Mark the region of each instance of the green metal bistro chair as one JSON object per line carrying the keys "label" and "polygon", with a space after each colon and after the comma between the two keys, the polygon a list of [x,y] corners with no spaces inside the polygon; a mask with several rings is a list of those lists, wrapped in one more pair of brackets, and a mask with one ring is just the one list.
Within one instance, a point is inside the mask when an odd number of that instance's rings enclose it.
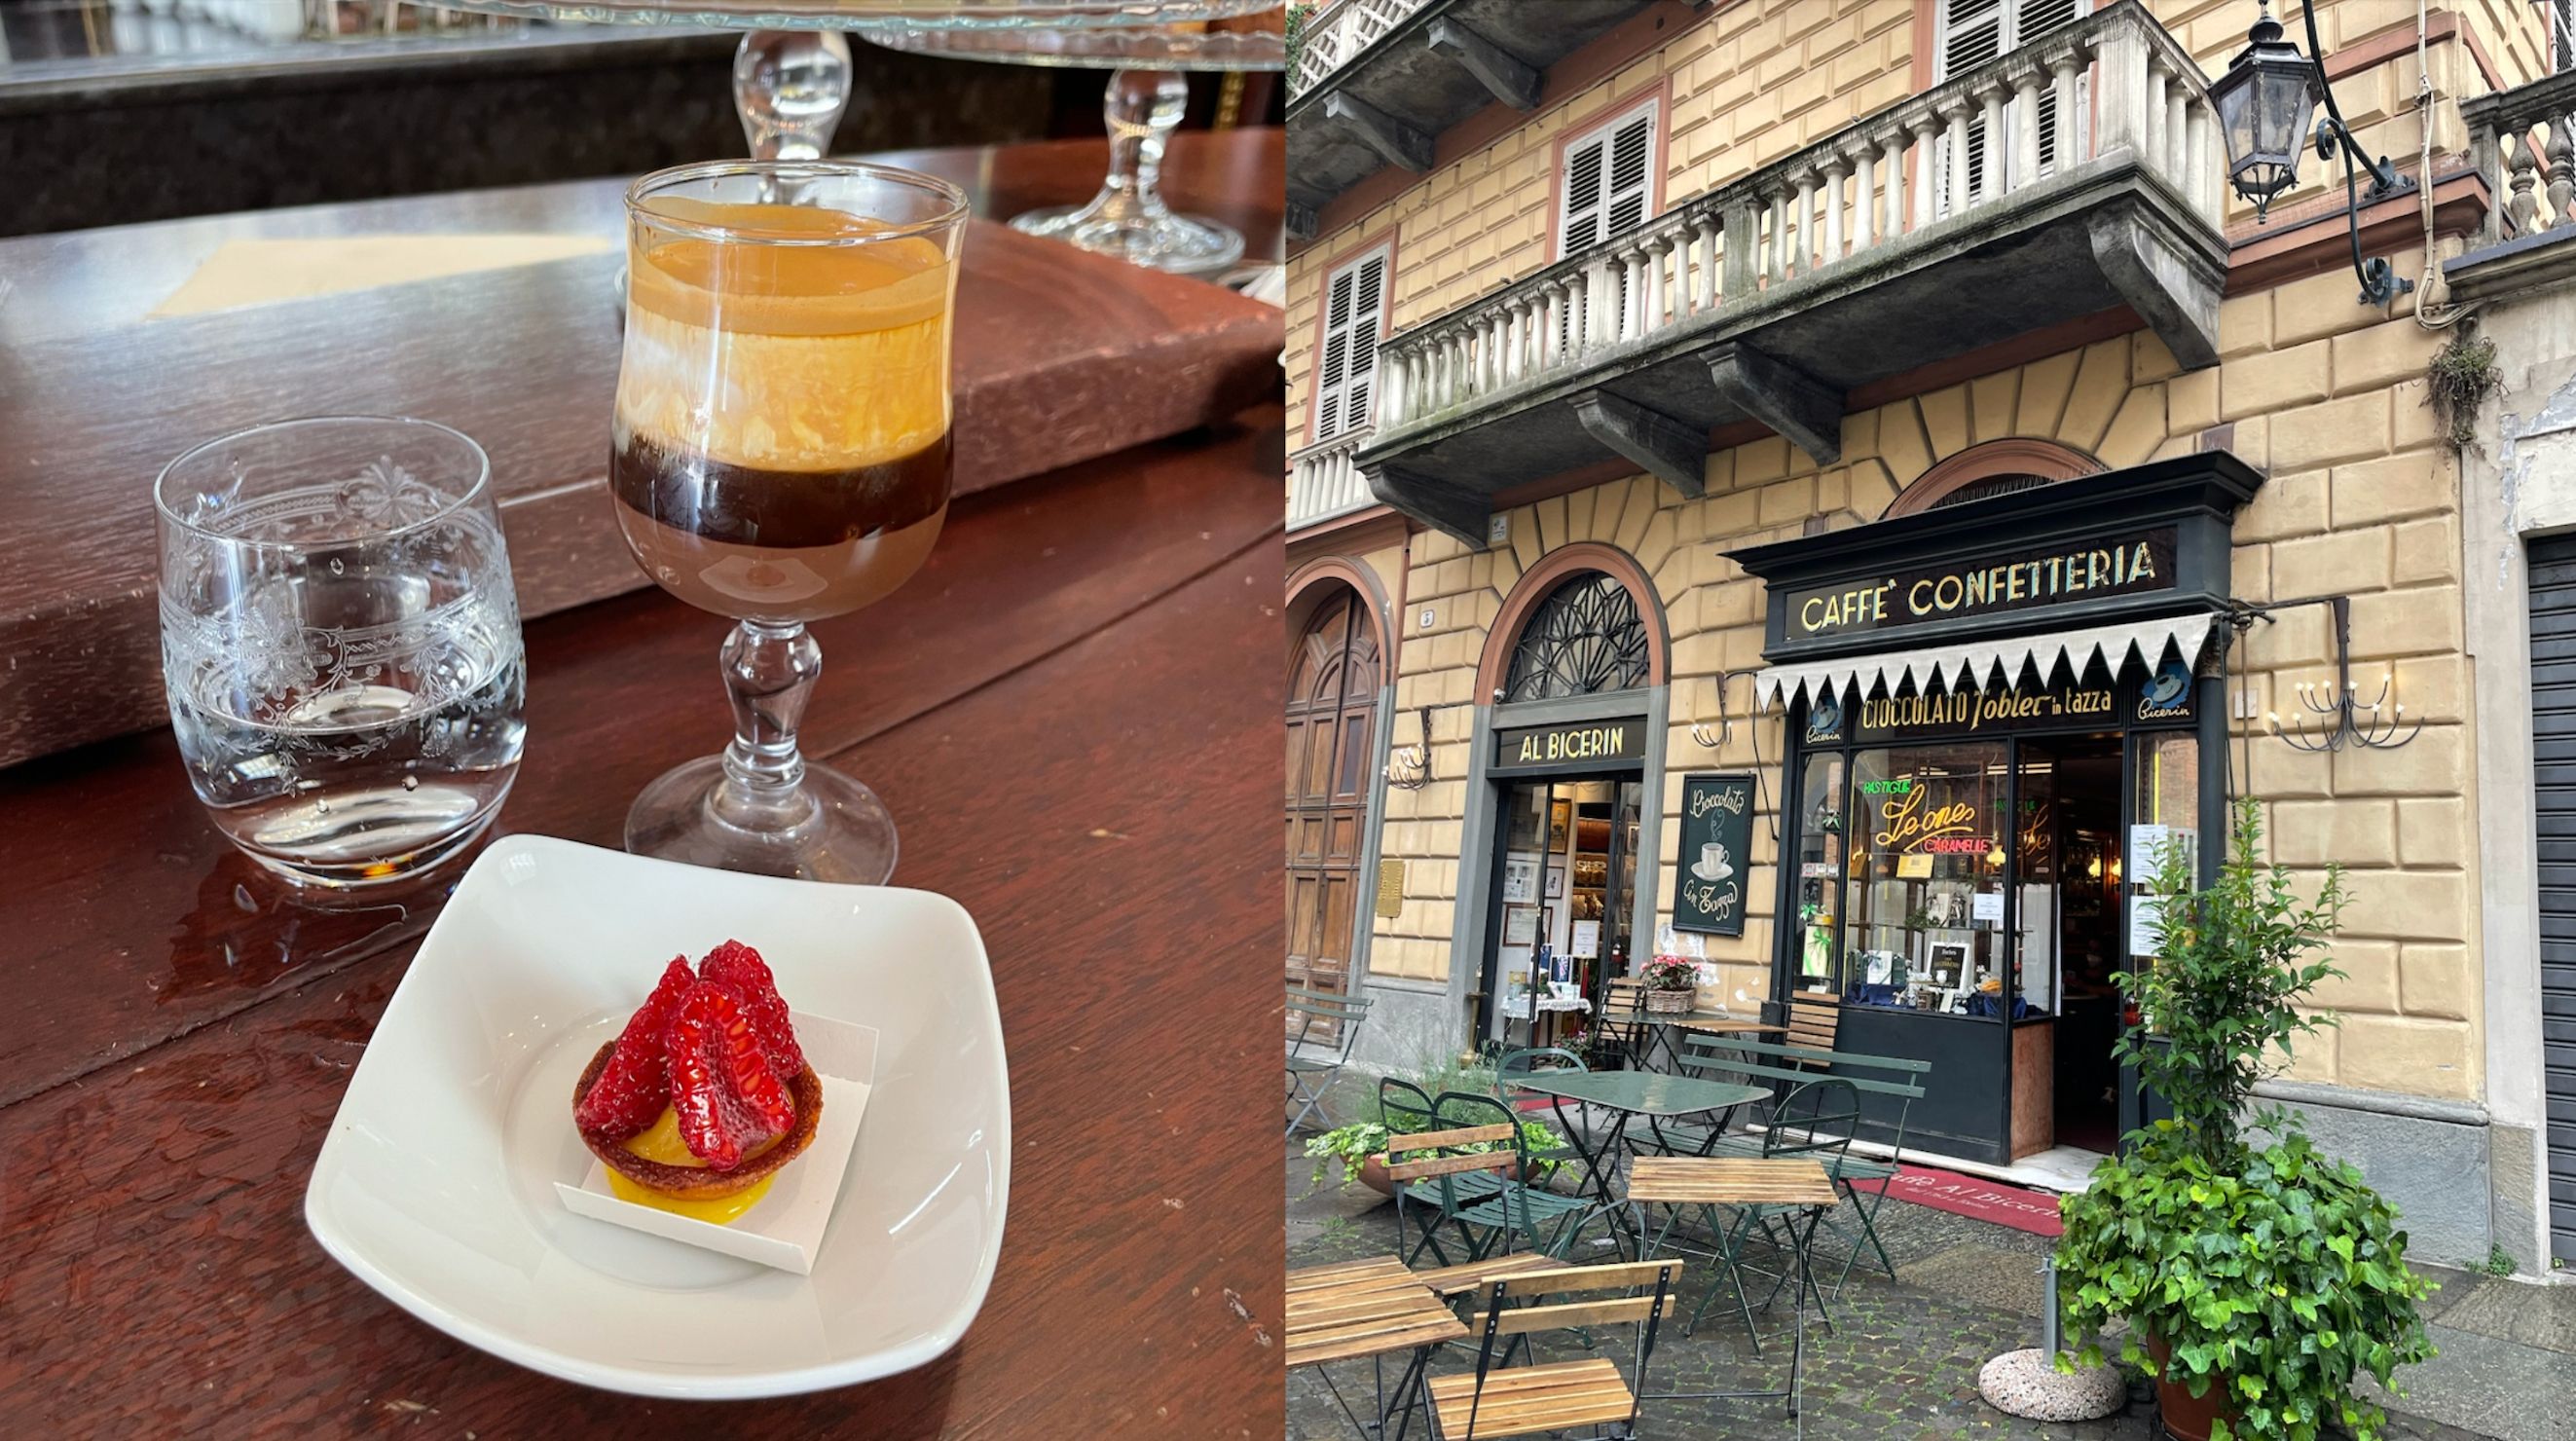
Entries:
{"label": "green metal bistro chair", "polygon": [[1391,1076],[1381,1078],[1379,1085],[1379,1121],[1392,1135],[1433,1130],[1434,1104],[1430,1094],[1411,1082]]}
{"label": "green metal bistro chair", "polygon": [[[1760,1154],[1764,1159],[1804,1157],[1822,1163],[1829,1177],[1845,1156],[1859,1119],[1858,1092],[1852,1082],[1837,1076],[1802,1081],[1781,1097],[1761,1138]],[[1720,1228],[1712,1206],[1701,1206],[1719,1243],[1716,1259],[1727,1279],[1757,1356],[1760,1342],[1752,1320],[1753,1307],[1743,1280],[1743,1247],[1757,1234],[1783,1257],[1790,1256],[1798,1241],[1792,1231],[1801,1207],[1756,1204],[1737,1207],[1730,1223]],[[1799,1268],[1805,1294],[1792,1299],[1801,1308],[1811,1294],[1821,1315],[1831,1324],[1830,1310],[1812,1275]],[[1685,1325],[1684,1335],[1690,1335],[1721,1289],[1713,1282]],[[1792,1275],[1785,1263],[1763,1305],[1766,1310]]]}
{"label": "green metal bistro chair", "polygon": [[[1440,1237],[1444,1227],[1452,1231],[1465,1261],[1485,1256],[1495,1236],[1491,1216],[1469,1221],[1470,1210],[1494,1202],[1523,1164],[1517,1124],[1499,1115],[1488,1124],[1450,1125],[1421,1089],[1391,1078],[1381,1084],[1381,1106],[1392,1132],[1398,1117],[1426,1115],[1428,1130],[1390,1134],[1385,1156],[1397,1206],[1399,1245],[1409,1228],[1415,1238],[1401,1256],[1408,1268],[1426,1248],[1443,1267],[1454,1264]],[[1417,1097],[1424,1110],[1412,1110]]]}
{"label": "green metal bistro chair", "polygon": [[[1895,1271],[1875,1228],[1875,1219],[1885,1201],[1885,1183],[1898,1175],[1912,1104],[1923,1097],[1932,1062],[1913,1059],[1837,1052],[1730,1037],[1693,1038],[1691,1068],[1702,1073],[1796,1084],[1823,1070],[1851,1082],[1860,1094],[1894,1101],[1894,1116],[1889,1156],[1884,1158],[1846,1153],[1828,1165],[1829,1174],[1851,1205],[1856,1225],[1849,1230],[1829,1216],[1824,1226],[1839,1239],[1848,1235],[1850,1243],[1831,1287],[1837,1295],[1864,1251],[1875,1252],[1879,1267],[1893,1280]],[[1760,1155],[1761,1141],[1751,1136],[1729,1136],[1706,1148],[1713,1155]]]}
{"label": "green metal bistro chair", "polygon": [[[1540,1434],[1618,1441],[1636,1436],[1649,1369],[1661,1322],[1673,1312],[1680,1261],[1663,1260],[1539,1271],[1497,1279],[1479,1295],[1485,1309],[1469,1317],[1470,1328],[1480,1336],[1474,1371],[1423,1379],[1434,1441],[1472,1441]],[[1512,1365],[1509,1360],[1522,1340],[1539,1331],[1624,1325],[1637,1328],[1631,1374],[1624,1378],[1611,1358]]]}
{"label": "green metal bistro chair", "polygon": [[1287,1104],[1296,1108],[1288,1121],[1285,1134],[1293,1136],[1311,1115],[1330,1123],[1330,1114],[1323,1107],[1325,1093],[1348,1061],[1371,1004],[1370,999],[1289,986],[1286,993],[1287,1029],[1285,1069]]}
{"label": "green metal bistro chair", "polygon": [[[1543,1071],[1587,1072],[1588,1068],[1580,1056],[1564,1047],[1517,1049],[1503,1056],[1495,1066],[1495,1097],[1516,1115],[1525,1114],[1521,1102],[1535,1095],[1515,1080]],[[1552,1166],[1580,1158],[1584,1152],[1569,1144],[1532,1153],[1531,1160]]]}
{"label": "green metal bistro chair", "polygon": [[1465,1227],[1481,1231],[1468,1259],[1511,1253],[1518,1238],[1531,1250],[1563,1258],[1587,1221],[1603,1210],[1588,1198],[1562,1194],[1528,1182],[1531,1160],[1521,1139],[1519,1115],[1491,1096],[1462,1092],[1444,1092],[1435,1099],[1435,1118],[1440,1126],[1454,1131],[1473,1128],[1482,1134],[1497,1124],[1510,1127],[1509,1148],[1520,1161],[1513,1169],[1497,1173],[1502,1183],[1491,1196],[1473,1201],[1457,1210],[1457,1218]]}

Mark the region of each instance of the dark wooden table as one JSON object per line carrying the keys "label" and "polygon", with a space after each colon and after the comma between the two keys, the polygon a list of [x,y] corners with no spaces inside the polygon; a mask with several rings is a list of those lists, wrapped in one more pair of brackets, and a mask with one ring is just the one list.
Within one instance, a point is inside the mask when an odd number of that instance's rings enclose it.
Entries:
{"label": "dark wooden table", "polygon": [[[550,1380],[471,1350],[403,1314],[328,1261],[304,1229],[300,1201],[324,1127],[439,898],[436,889],[325,912],[295,906],[218,839],[190,794],[166,731],[127,736],[0,771],[0,985],[17,1023],[0,1028],[0,1429],[12,1434],[806,1437],[1275,1437],[1283,1432],[1275,1074],[1282,916],[1276,838],[1283,413],[1268,404],[1225,424],[961,500],[926,570],[878,608],[815,627],[829,660],[806,729],[808,749],[876,785],[904,830],[900,882],[952,894],[978,919],[990,948],[1010,1052],[1017,1148],[1005,1250],[981,1318],[947,1358],[891,1381],[769,1403],[697,1404],[623,1398]],[[727,725],[713,658],[724,624],[647,589],[528,622],[530,748],[500,827],[615,845],[627,801],[660,769],[720,745]]]}
{"label": "dark wooden table", "polygon": [[[0,240],[0,512],[17,544],[0,585],[0,765],[165,721],[159,678],[151,479],[181,449],[244,426],[297,415],[404,413],[457,426],[485,445],[514,550],[522,613],[538,616],[645,584],[601,503],[621,334],[617,287],[623,250],[194,314],[150,313],[228,241],[528,233],[619,241],[624,177],[186,220]],[[1280,313],[1217,288],[980,223],[968,235],[955,327],[956,490],[965,495],[1183,431],[1279,395]],[[1165,168],[1173,202],[1246,226],[1255,255],[1282,245],[1284,139],[1275,128],[1180,136]],[[898,153],[890,159],[957,179],[988,218],[1087,196],[1105,167],[1105,140]]]}

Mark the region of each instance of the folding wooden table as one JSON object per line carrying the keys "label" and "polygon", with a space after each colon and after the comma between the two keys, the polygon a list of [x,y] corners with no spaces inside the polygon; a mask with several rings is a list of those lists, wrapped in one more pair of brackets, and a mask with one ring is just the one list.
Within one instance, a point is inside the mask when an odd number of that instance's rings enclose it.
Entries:
{"label": "folding wooden table", "polygon": [[[1810,1259],[1814,1234],[1825,1212],[1839,1202],[1839,1195],[1822,1163],[1810,1157],[1753,1158],[1641,1156],[1633,1161],[1627,1191],[1632,1206],[1663,1205],[1675,1208],[1728,1206],[1744,1208],[1746,1214],[1731,1228],[1716,1257],[1736,1291],[1750,1333],[1750,1303],[1744,1292],[1737,1253],[1749,1222],[1765,1207],[1792,1212],[1787,1230],[1794,1301],[1793,1345],[1786,1385],[1777,1391],[1662,1393],[1652,1399],[1783,1399],[1792,1418],[1799,1418],[1807,1297],[1816,1294],[1820,1311],[1823,1300],[1813,1284]],[[1670,1220],[1645,1251],[1651,1258],[1670,1229]]]}
{"label": "folding wooden table", "polygon": [[[1392,1255],[1294,1270],[1287,1274],[1283,1352],[1288,1369],[1312,1365],[1363,1438],[1385,1430],[1389,1394],[1383,1380],[1383,1359],[1392,1353],[1411,1353],[1394,1393],[1399,1398],[1411,1394],[1433,1348],[1446,1341],[1464,1339],[1469,1334],[1436,1289]],[[1321,1367],[1330,1362],[1370,1359],[1376,1396],[1374,1421],[1362,1422]],[[1473,1267],[1448,1268],[1463,1273]]]}

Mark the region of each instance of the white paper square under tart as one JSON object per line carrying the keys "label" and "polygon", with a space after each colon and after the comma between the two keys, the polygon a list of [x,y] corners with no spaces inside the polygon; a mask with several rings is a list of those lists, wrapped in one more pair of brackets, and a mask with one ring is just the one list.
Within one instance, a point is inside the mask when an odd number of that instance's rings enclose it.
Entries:
{"label": "white paper square under tart", "polygon": [[767,1196],[728,1226],[701,1221],[622,1200],[610,1190],[606,1167],[593,1156],[579,1186],[560,1179],[554,1185],[565,1206],[574,1213],[801,1275],[810,1274],[843,1184],[874,1076],[878,1034],[872,1027],[791,1011],[797,1042],[821,1081],[824,1101],[816,1133],[805,1153],[780,1168]]}

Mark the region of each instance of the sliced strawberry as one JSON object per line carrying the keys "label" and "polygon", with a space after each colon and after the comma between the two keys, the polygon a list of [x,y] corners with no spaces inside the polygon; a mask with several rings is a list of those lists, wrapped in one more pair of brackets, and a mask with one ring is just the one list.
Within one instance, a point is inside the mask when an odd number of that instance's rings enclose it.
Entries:
{"label": "sliced strawberry", "polygon": [[789,1010],[775,986],[771,972],[755,949],[730,939],[710,952],[698,965],[700,978],[728,985],[740,997],[753,1029],[780,1076],[792,1078],[804,1069],[806,1062],[793,1031]]}
{"label": "sliced strawberry", "polygon": [[769,1135],[782,1135],[795,1124],[795,1104],[757,1032],[750,1009],[731,987],[702,981],[700,985],[718,985],[731,1009],[724,1013],[725,1025],[718,1038],[719,1058],[729,1085]]}
{"label": "sliced strawberry", "polygon": [[671,1100],[665,1061],[665,1040],[669,1025],[687,991],[695,984],[684,955],[671,961],[648,999],[631,1017],[597,1080],[576,1107],[576,1122],[583,1130],[613,1141],[626,1139],[651,1127]]}
{"label": "sliced strawberry", "polygon": [[732,991],[719,984],[701,981],[689,989],[670,1025],[667,1041],[672,1105],[676,1112],[679,1132],[690,1152],[714,1171],[728,1171],[738,1166],[749,1151],[786,1130],[794,1110],[767,1062]]}

